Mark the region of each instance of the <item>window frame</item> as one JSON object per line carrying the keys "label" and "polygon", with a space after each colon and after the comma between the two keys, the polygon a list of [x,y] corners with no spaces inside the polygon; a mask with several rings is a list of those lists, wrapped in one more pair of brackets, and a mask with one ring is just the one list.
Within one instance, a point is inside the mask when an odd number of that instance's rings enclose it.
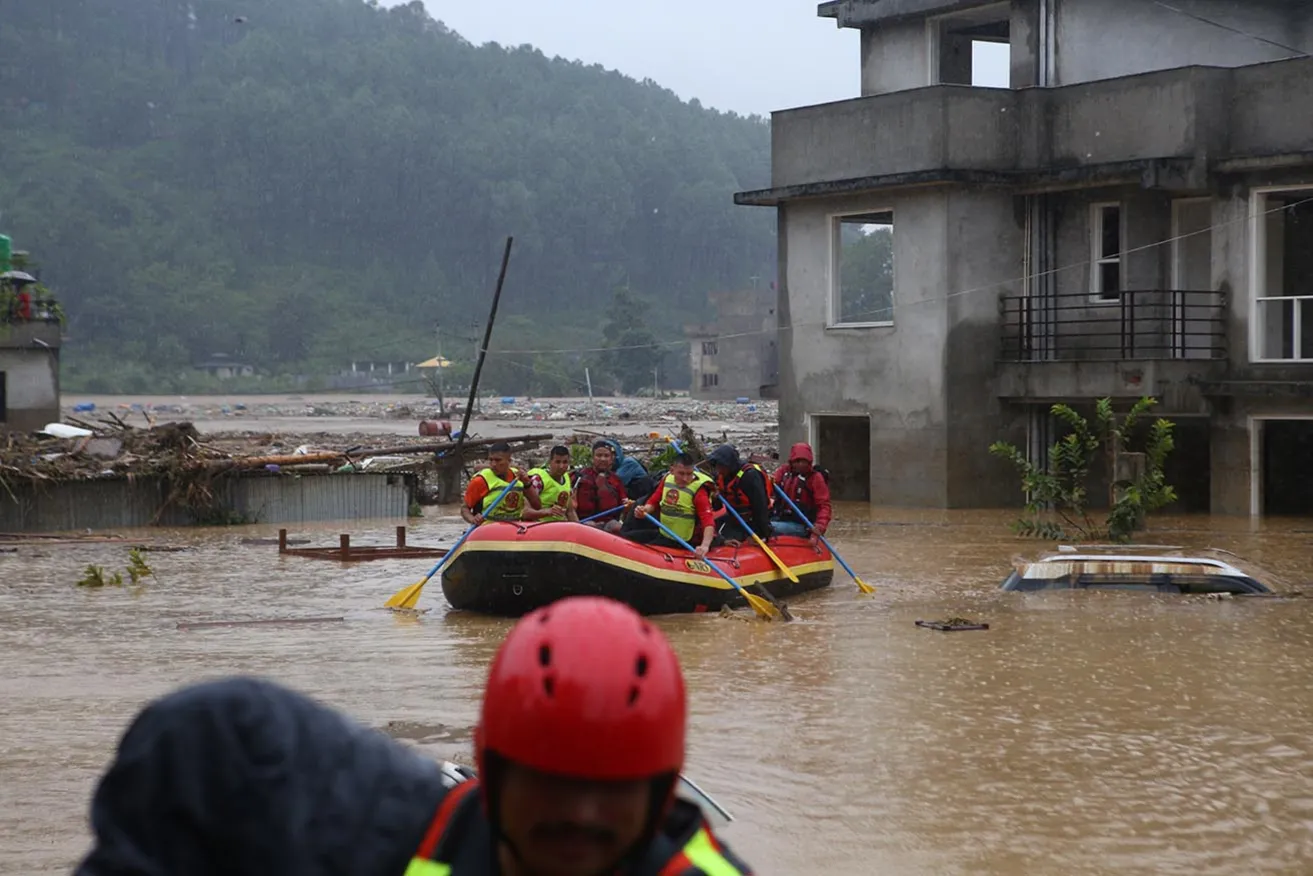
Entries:
{"label": "window frame", "polygon": [[[1103,305],[1119,303],[1125,291],[1126,245],[1126,214],[1122,201],[1102,201],[1089,204],[1089,227],[1090,271],[1088,295],[1091,303]],[[1115,208],[1118,212],[1118,252],[1114,258],[1102,255],[1104,220],[1105,211]],[[1101,269],[1104,264],[1118,264],[1118,290],[1108,297],[1102,287]]]}
{"label": "window frame", "polygon": [[[827,215],[829,246],[829,256],[827,266],[827,295],[826,330],[838,330],[892,328],[896,325],[896,306],[897,294],[896,211],[891,207],[879,207],[833,213]],[[842,256],[842,237],[841,228],[845,221],[860,217],[870,217],[887,214],[889,218],[888,225],[891,230],[891,259],[890,320],[854,322],[840,322],[839,317],[842,282],[841,264]],[[865,224],[884,224],[876,222],[869,222]]]}

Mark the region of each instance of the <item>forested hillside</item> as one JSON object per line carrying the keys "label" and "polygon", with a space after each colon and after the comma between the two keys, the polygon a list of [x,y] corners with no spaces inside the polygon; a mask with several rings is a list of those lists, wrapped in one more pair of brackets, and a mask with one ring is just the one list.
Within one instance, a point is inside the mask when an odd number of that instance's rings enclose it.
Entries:
{"label": "forested hillside", "polygon": [[[84,389],[163,390],[195,360],[219,351],[246,359],[268,374],[331,373],[354,358],[409,360],[433,354],[435,324],[443,323],[451,356],[469,356],[465,338],[483,321],[505,236],[517,238],[495,346],[508,350],[604,347],[603,325],[617,289],[627,285],[651,309],[647,327],[665,340],[702,315],[707,292],[773,273],[774,241],[770,212],[733,207],[731,193],[768,184],[769,136],[767,121],[709,111],[658,86],[581,64],[549,59],[532,48],[475,47],[428,16],[419,2],[390,9],[351,0],[6,0],[0,29],[0,229],[35,256],[69,316],[65,380]],[[543,381],[578,372],[579,356],[537,355],[489,368],[496,389],[550,391]],[[674,349],[666,369],[683,366],[684,350]]]}

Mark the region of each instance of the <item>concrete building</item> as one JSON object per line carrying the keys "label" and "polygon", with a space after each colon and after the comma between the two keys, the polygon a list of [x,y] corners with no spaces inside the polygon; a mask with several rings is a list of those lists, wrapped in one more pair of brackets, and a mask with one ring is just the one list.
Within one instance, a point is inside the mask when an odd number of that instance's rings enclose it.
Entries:
{"label": "concrete building", "polygon": [[30,432],[43,428],[46,424],[58,421],[60,416],[59,355],[61,338],[60,327],[56,321],[9,321],[0,326],[0,431]]}
{"label": "concrete building", "polygon": [[[1313,4],[1297,0],[1010,0],[841,0],[820,5],[820,15],[861,33],[861,97],[773,114],[772,188],[735,195],[738,204],[776,207],[778,213],[781,445],[808,438],[849,496],[886,504],[940,507],[999,506],[1019,501],[1015,474],[985,450],[993,440],[1012,440],[1039,455],[1052,439],[1049,405],[1155,395],[1178,426],[1173,476],[1185,509],[1232,514],[1313,514],[1313,58]],[[1007,46],[1011,88],[983,88],[973,59],[989,47]]]}
{"label": "concrete building", "polygon": [[685,332],[690,341],[691,369],[691,398],[707,400],[730,400],[742,397],[754,399],[775,397],[778,373],[777,320],[775,310],[777,294],[773,287],[714,292],[709,297],[716,311],[715,319],[709,324],[686,326]]}

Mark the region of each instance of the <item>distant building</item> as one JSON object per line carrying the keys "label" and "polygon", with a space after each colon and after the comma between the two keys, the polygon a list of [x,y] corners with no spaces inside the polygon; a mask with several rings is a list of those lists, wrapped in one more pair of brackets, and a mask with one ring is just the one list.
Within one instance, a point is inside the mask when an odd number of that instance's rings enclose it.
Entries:
{"label": "distant building", "polygon": [[0,431],[29,432],[39,430],[49,423],[58,421],[60,416],[59,360],[61,336],[59,323],[39,321],[6,324],[0,332]]}
{"label": "distant building", "polygon": [[[781,330],[780,443],[811,439],[843,497],[891,505],[986,508],[1018,501],[1016,473],[986,451],[995,439],[1024,445],[1039,464],[1059,433],[1049,409],[1057,401],[1087,409],[1104,396],[1123,406],[1151,394],[1178,427],[1168,477],[1182,497],[1178,509],[1228,514],[1313,514],[1313,112],[1313,3],[1290,0],[1009,0],[837,0],[819,5],[820,15],[860,33],[860,97],[772,114],[772,188],[736,194],[737,204],[777,207]],[[996,52],[1005,60],[1003,82],[985,82],[976,59]]]}
{"label": "distant building", "polygon": [[756,399],[775,397],[778,364],[777,345],[776,293],[772,284],[771,288],[752,288],[711,293],[710,299],[716,311],[715,319],[709,324],[687,326],[685,332],[690,341],[692,383],[690,397],[705,400],[724,400],[745,397]]}
{"label": "distant building", "polygon": [[234,359],[227,354],[218,353],[212,355],[208,360],[197,363],[193,366],[195,370],[201,370],[219,379],[229,379],[237,377],[248,377],[254,375],[254,367]]}

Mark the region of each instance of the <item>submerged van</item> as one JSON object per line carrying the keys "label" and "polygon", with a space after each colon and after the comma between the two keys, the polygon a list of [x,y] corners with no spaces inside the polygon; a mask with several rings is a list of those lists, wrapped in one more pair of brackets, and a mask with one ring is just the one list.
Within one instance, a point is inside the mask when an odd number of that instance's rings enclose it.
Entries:
{"label": "submerged van", "polygon": [[1129,590],[1163,593],[1257,595],[1274,593],[1269,587],[1234,563],[1206,554],[1222,552],[1207,551],[1200,555],[1169,553],[1138,553],[1126,547],[1114,548],[1121,553],[1062,547],[1056,554],[1048,554],[1033,562],[1019,561],[1000,587],[1007,591],[1034,591],[1068,589]]}

